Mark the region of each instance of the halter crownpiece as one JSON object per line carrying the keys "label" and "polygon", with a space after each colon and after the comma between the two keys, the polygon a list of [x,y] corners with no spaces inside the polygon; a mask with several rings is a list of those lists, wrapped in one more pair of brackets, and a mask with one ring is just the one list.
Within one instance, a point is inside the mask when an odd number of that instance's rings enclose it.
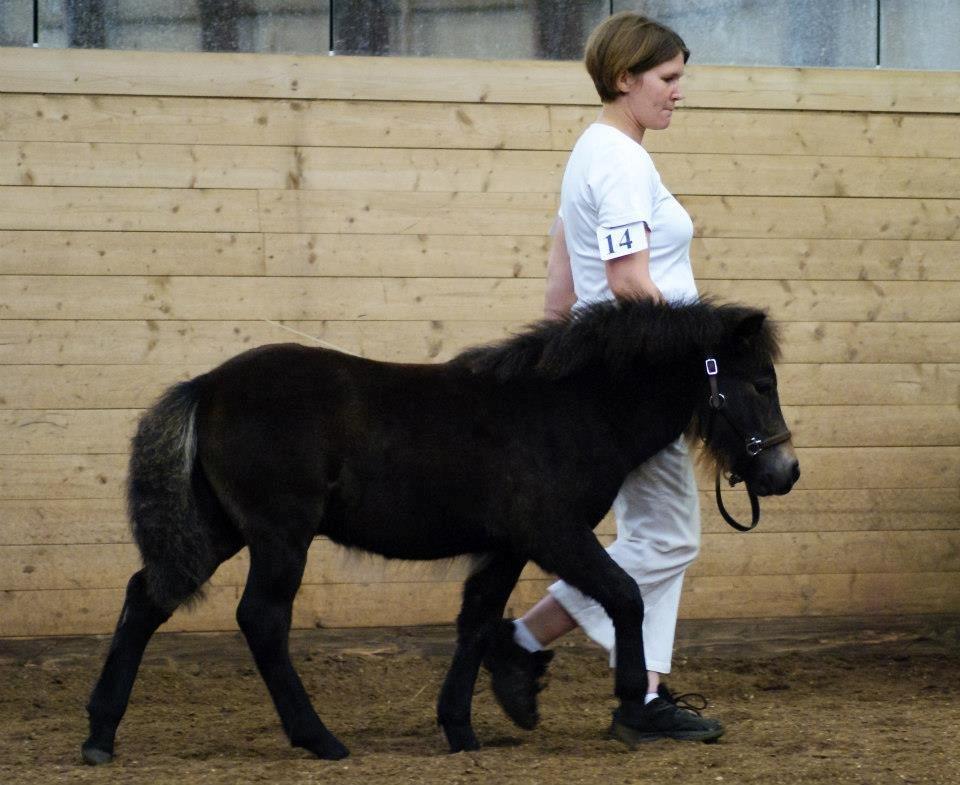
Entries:
{"label": "halter crownpiece", "polygon": [[[725,411],[726,397],[719,391],[717,378],[719,373],[718,365],[715,357],[706,357],[705,366],[711,392],[709,398],[710,416],[704,439],[705,444],[709,443],[712,434],[714,421],[717,413],[721,414],[735,433],[743,440],[746,453],[750,458],[754,458],[766,449],[791,439],[791,433],[788,429],[765,439],[756,434],[745,436]],[[746,532],[756,527],[760,517],[759,499],[747,484],[746,488],[751,506],[751,524],[746,526],[736,521],[728,512],[722,502],[720,483],[722,471],[718,465],[715,480],[715,491],[718,508],[725,521],[736,530]],[[731,472],[729,476],[730,485],[734,486],[744,480],[738,475]]]}
{"label": "halter crownpiece", "polygon": [[725,402],[725,397],[719,392],[717,380],[718,372],[718,366],[715,358],[707,358],[705,362],[707,374],[711,389],[711,394],[709,400],[711,409],[718,410],[724,406]]}

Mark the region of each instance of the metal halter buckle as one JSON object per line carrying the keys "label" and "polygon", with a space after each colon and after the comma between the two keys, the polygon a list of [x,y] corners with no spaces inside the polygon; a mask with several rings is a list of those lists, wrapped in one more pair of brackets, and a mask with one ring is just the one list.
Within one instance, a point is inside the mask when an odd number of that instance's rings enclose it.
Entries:
{"label": "metal halter buckle", "polygon": [[706,358],[705,365],[711,390],[711,394],[709,398],[709,404],[712,409],[717,410],[721,409],[725,403],[725,398],[723,394],[719,392],[717,381],[718,371],[718,365],[715,358]]}
{"label": "metal halter buckle", "polygon": [[751,457],[757,456],[764,448],[763,440],[757,436],[752,436],[747,440],[746,447],[746,452]]}

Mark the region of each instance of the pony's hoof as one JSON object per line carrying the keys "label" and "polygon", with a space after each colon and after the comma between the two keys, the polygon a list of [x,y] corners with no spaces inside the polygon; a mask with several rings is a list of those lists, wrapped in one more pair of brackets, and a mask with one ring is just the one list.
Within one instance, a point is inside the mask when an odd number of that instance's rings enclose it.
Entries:
{"label": "pony's hoof", "polygon": [[325,760],[342,760],[350,755],[349,749],[331,734],[328,734],[321,739],[294,743],[294,746],[301,747],[313,754],[318,758]]}
{"label": "pony's hoof", "polygon": [[451,753],[480,750],[481,746],[473,730],[471,725],[448,725],[441,725],[450,748]]}
{"label": "pony's hoof", "polygon": [[81,750],[83,760],[86,764],[95,766],[112,762],[113,758],[113,753],[98,748],[88,743],[84,743]]}
{"label": "pony's hoof", "polygon": [[319,758],[326,760],[342,760],[350,755],[349,749],[335,738],[333,741],[325,745],[322,751],[316,753]]}

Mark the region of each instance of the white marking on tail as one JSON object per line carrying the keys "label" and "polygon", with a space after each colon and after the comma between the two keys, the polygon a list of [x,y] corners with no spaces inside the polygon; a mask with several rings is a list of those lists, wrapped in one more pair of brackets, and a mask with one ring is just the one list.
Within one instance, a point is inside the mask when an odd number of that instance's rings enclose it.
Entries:
{"label": "white marking on tail", "polygon": [[195,402],[190,405],[187,414],[187,421],[181,431],[181,442],[180,446],[184,456],[184,474],[189,475],[191,474],[197,447],[195,421],[197,403]]}

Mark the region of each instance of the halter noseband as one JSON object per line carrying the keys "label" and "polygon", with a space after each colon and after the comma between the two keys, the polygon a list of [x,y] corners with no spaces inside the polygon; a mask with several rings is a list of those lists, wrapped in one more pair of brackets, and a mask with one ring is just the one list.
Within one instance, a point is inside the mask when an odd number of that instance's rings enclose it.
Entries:
{"label": "halter noseband", "polygon": [[[754,433],[746,437],[732,420],[726,410],[726,397],[719,391],[717,379],[719,371],[716,359],[709,356],[705,362],[706,371],[711,391],[709,399],[710,414],[703,443],[709,443],[716,415],[721,415],[733,431],[743,440],[746,453],[752,459],[768,448],[783,443],[792,437],[788,429],[766,439]],[[722,472],[718,464],[715,481],[715,491],[718,508],[725,521],[736,530],[743,532],[749,531],[757,526],[760,516],[759,500],[748,484],[746,487],[750,501],[752,521],[749,526],[742,525],[729,514],[722,502],[720,483]],[[731,472],[729,479],[731,487],[742,481],[741,477]]]}

